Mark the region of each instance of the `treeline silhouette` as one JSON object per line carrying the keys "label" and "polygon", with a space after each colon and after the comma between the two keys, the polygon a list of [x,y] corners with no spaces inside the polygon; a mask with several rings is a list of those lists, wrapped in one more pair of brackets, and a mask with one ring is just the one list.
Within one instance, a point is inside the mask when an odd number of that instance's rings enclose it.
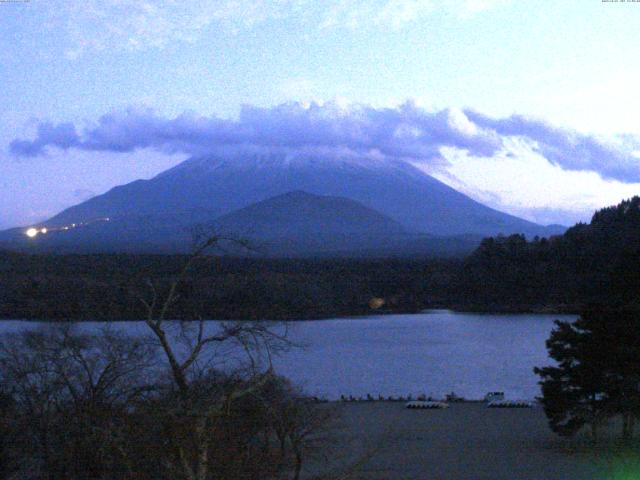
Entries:
{"label": "treeline silhouette", "polygon": [[595,213],[590,224],[577,224],[562,235],[548,239],[538,237],[529,242],[521,235],[485,239],[474,253],[466,259],[457,275],[458,283],[454,290],[460,294],[460,305],[464,308],[475,310],[548,310],[578,312],[592,305],[637,309],[640,305],[638,295],[640,283],[640,197],[634,197],[615,206],[603,209]]}
{"label": "treeline silhouette", "polygon": [[[171,306],[167,317],[179,319],[212,318],[221,319],[304,319],[366,314],[375,311],[392,311],[413,312],[434,304],[445,304],[444,296],[457,263],[453,261],[369,260],[265,260],[241,258],[205,257],[180,282],[177,300]],[[148,280],[153,279],[161,292],[166,291],[183,267],[186,256],[135,255],[30,255],[3,253],[0,258],[0,317],[34,319],[132,320],[144,318],[145,310],[140,298],[148,293]],[[385,299],[383,303],[371,301],[377,298]]]}
{"label": "treeline silhouette", "polygon": [[[265,319],[304,319],[367,314],[374,312],[413,312],[428,308],[450,308],[471,311],[518,312],[579,312],[589,305],[606,305],[612,308],[637,308],[637,293],[640,286],[640,197],[635,197],[616,206],[596,211],[590,224],[577,224],[561,236],[528,240],[523,235],[501,236],[484,239],[476,251],[464,259],[393,258],[367,259],[274,259],[207,257],[181,283],[179,297],[169,312],[172,318]],[[143,318],[144,310],[139,298],[144,294],[149,277],[168,288],[186,258],[180,255],[28,255],[5,252],[0,254],[0,318],[124,320]]]}

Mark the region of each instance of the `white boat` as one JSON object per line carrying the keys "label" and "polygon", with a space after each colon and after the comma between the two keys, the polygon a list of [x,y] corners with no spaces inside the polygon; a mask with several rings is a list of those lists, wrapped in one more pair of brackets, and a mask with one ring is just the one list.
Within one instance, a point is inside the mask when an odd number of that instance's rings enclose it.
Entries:
{"label": "white boat", "polygon": [[484,400],[485,402],[502,401],[504,400],[505,396],[504,392],[501,392],[496,391],[492,392],[489,392],[485,395]]}
{"label": "white boat", "polygon": [[488,402],[487,407],[490,408],[532,408],[533,404],[531,402],[523,400],[496,400]]}
{"label": "white boat", "polygon": [[410,401],[405,404],[405,407],[409,409],[442,409],[450,407],[446,402],[428,401]]}

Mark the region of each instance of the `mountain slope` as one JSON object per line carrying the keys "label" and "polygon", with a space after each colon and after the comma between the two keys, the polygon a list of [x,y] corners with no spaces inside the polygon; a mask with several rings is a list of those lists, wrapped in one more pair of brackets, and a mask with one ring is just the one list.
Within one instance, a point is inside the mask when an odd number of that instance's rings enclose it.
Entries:
{"label": "mountain slope", "polygon": [[266,254],[286,256],[317,255],[326,252],[349,252],[353,254],[372,249],[383,249],[411,238],[406,229],[397,222],[355,201],[342,197],[320,196],[301,191],[294,191],[270,198],[243,208],[221,217],[213,223],[214,230],[235,238],[247,238]]}
{"label": "mountain slope", "polygon": [[303,237],[321,234],[329,236],[340,235],[370,235],[375,236],[406,233],[406,229],[397,222],[355,201],[342,197],[323,196],[311,194],[303,191],[293,191],[258,202],[223,216],[214,223],[224,229],[240,233],[244,231],[263,239],[299,236]]}
{"label": "mountain slope", "polygon": [[169,253],[190,251],[193,239],[192,232],[195,225],[211,223],[214,216],[206,210],[190,210],[164,214],[124,215],[113,217],[101,217],[83,222],[64,224],[48,223],[48,233],[39,234],[34,238],[27,238],[25,228],[18,228],[0,232],[0,247],[34,252],[51,251],[62,253],[123,252],[136,253]]}
{"label": "mountain slope", "polygon": [[315,195],[300,191],[295,191],[273,197],[224,215],[213,221],[211,213],[203,210],[181,212],[173,214],[126,215],[99,219],[65,228],[50,226],[47,233],[29,239],[22,228],[0,233],[0,246],[12,247],[23,251],[164,253],[189,252],[193,245],[193,233],[199,231],[247,241],[249,249],[223,240],[223,251],[229,254],[256,256],[285,257],[448,257],[467,255],[479,245],[482,238],[478,236],[438,237],[409,231],[397,222],[378,212],[347,198]]}
{"label": "mountain slope", "polygon": [[51,225],[85,221],[96,218],[135,215],[162,215],[178,211],[205,209],[216,218],[259,201],[292,191],[301,190],[314,194],[344,197],[354,200],[391,218],[409,230],[443,236],[468,234],[485,235],[519,233],[544,236],[558,232],[484,206],[404,162],[359,157],[321,158],[311,155],[290,157],[283,154],[250,154],[227,155],[224,159],[208,157],[190,159],[150,180],[139,180],[113,189],[106,193],[64,211],[46,222]]}

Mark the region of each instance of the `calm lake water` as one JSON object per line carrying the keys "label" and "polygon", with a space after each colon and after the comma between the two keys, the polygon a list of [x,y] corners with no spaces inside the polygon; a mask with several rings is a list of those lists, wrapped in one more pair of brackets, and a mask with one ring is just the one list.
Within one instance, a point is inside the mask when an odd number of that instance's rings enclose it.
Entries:
{"label": "calm lake water", "polygon": [[[504,391],[509,399],[532,399],[540,393],[536,378],[532,371],[533,367],[550,364],[544,344],[553,326],[553,319],[573,320],[576,316],[560,315],[516,315],[468,314],[445,311],[431,311],[419,314],[375,316],[371,317],[297,322],[288,324],[290,338],[306,347],[287,352],[273,361],[277,371],[303,386],[308,393],[335,399],[343,395],[402,395],[423,393],[438,397],[452,391],[468,398],[481,398],[488,391]],[[0,332],[14,331],[39,325],[33,322],[5,321],[0,324]],[[131,333],[146,332],[142,322],[123,322],[114,325]],[[97,328],[100,323],[89,323],[84,328]]]}

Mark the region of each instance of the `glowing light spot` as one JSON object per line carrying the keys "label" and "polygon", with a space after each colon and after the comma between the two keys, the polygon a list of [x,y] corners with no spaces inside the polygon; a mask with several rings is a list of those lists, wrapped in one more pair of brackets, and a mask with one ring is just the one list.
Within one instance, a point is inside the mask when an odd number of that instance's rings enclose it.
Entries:
{"label": "glowing light spot", "polygon": [[45,228],[42,228],[40,231],[40,233],[45,234],[49,231],[48,230],[45,226]]}
{"label": "glowing light spot", "polygon": [[29,228],[25,233],[28,237],[33,238],[40,232],[35,228]]}
{"label": "glowing light spot", "polygon": [[369,306],[370,308],[375,310],[380,308],[385,304],[385,300],[383,298],[373,297],[369,302]]}

